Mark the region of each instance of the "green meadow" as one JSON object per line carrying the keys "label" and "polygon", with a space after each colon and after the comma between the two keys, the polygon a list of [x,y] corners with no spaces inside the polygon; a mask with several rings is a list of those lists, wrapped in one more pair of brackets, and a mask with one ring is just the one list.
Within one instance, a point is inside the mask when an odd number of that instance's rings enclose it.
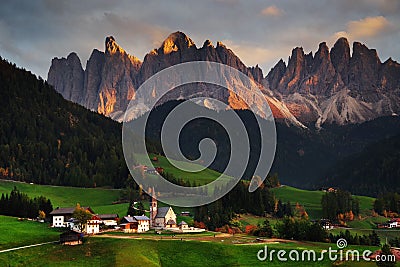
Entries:
{"label": "green meadow", "polygon": [[[321,262],[306,261],[302,262],[289,262],[285,263],[279,262],[276,258],[272,261],[258,261],[257,252],[264,248],[264,244],[236,245],[217,242],[166,240],[124,239],[97,237],[90,237],[82,246],[64,246],[56,244],[52,244],[5,253],[0,253],[0,266],[7,266],[123,266],[265,266],[332,266],[332,262],[328,258]],[[286,251],[293,249],[301,251],[307,249],[314,249],[318,254],[330,244],[308,243],[301,244],[293,243],[285,244],[269,244],[267,249],[282,249]],[[367,249],[376,250],[376,248],[358,246],[350,248],[360,250]]]}
{"label": "green meadow", "polygon": [[15,185],[21,192],[28,194],[31,197],[36,197],[42,195],[50,199],[54,208],[59,207],[74,207],[78,202],[83,206],[89,206],[97,213],[116,213],[121,216],[126,214],[128,207],[128,203],[118,204],[111,204],[115,201],[117,201],[120,195],[120,190],[97,188],[83,188],[59,186],[40,185],[8,181],[0,180],[0,193],[9,194]]}
{"label": "green meadow", "polygon": [[[186,181],[194,182],[198,185],[204,185],[209,183],[217,179],[221,175],[219,172],[206,168],[204,170],[197,172],[190,172],[184,171],[175,167],[172,163],[178,163],[186,169],[196,169],[205,168],[199,165],[191,163],[178,161],[161,156],[159,155],[151,154],[149,155],[150,159],[157,156],[158,160],[152,162],[155,167],[162,167],[166,173],[172,174],[174,177],[182,179]],[[221,181],[229,181],[232,177],[224,175],[221,177]],[[138,157],[139,163],[144,164],[144,154],[142,157]]]}
{"label": "green meadow", "polygon": [[[308,214],[311,219],[317,219],[322,217],[321,201],[322,197],[325,193],[321,191],[312,191],[300,189],[288,186],[284,186],[272,189],[278,199],[281,199],[282,202],[290,201],[293,206],[298,203],[304,206]],[[368,211],[372,209],[374,200],[374,198],[363,196],[353,196],[359,199],[360,203],[360,211],[362,215],[369,213]]]}
{"label": "green meadow", "polygon": [[[2,216],[0,214],[0,250],[21,246],[29,245],[33,244],[58,240],[60,232],[56,229],[50,228],[48,224],[25,220],[21,221],[14,217]],[[1,264],[0,266],[7,266]]]}

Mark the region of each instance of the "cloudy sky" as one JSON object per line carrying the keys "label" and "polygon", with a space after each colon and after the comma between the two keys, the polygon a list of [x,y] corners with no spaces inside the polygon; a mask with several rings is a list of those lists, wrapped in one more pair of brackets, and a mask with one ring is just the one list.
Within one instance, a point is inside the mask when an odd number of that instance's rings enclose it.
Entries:
{"label": "cloudy sky", "polygon": [[175,0],[163,1],[139,0],[133,1],[83,0],[3,0],[0,9],[0,55],[46,79],[52,57],[65,57],[72,51],[77,52],[84,66],[93,48],[104,51],[104,41],[106,36],[113,35],[121,46],[129,53],[143,59],[146,53],[159,46],[169,33],[179,30],[185,32],[200,47],[207,38],[214,43],[221,41],[234,51],[248,65],[259,64],[265,73],[282,57],[286,62],[293,47],[302,46],[306,52],[316,51],[320,42],[326,41],[330,48],[338,37],[345,36],[350,42],[359,41],[371,48],[376,48],[383,62],[390,57],[399,62],[400,58],[400,0],[288,0],[272,1],[250,0],[215,0],[195,1]]}

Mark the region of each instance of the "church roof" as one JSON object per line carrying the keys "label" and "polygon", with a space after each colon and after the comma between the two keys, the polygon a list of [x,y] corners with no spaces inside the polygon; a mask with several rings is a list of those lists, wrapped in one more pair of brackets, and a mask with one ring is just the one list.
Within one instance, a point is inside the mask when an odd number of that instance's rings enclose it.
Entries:
{"label": "church roof", "polygon": [[177,223],[173,220],[171,219],[167,221],[168,226],[169,225],[173,225]]}
{"label": "church roof", "polygon": [[164,218],[171,207],[159,207],[157,211],[156,219],[157,218]]}
{"label": "church roof", "polygon": [[178,224],[181,225],[186,225],[188,224],[184,221],[182,221]]}

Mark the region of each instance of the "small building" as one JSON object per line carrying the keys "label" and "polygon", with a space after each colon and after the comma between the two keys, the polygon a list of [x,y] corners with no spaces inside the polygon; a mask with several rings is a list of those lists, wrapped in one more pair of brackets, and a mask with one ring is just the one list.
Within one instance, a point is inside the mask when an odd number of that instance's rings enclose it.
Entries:
{"label": "small building", "polygon": [[180,227],[178,228],[182,231],[188,230],[189,228],[188,224],[184,221],[181,221],[178,226]]}
{"label": "small building", "polygon": [[183,211],[179,214],[182,216],[191,216],[191,213],[188,211]]}
{"label": "small building", "polygon": [[66,227],[74,231],[78,231],[78,232],[80,231],[79,226],[79,221],[76,219],[72,217],[69,219],[68,219],[66,223],[65,222]]}
{"label": "small building", "polygon": [[[72,216],[75,210],[75,207],[59,208],[58,206],[56,209],[49,213],[52,217],[52,227],[67,227],[67,221],[72,218]],[[83,207],[84,209],[88,211],[92,214],[94,213],[92,209],[89,207]]]}
{"label": "small building", "polygon": [[129,216],[126,216],[121,219],[120,224],[121,230],[122,230],[126,233],[132,233],[137,232],[138,224],[138,223],[133,217]]}
{"label": "small building", "polygon": [[150,228],[150,220],[147,216],[141,215],[143,216],[128,216],[130,215],[123,217],[121,220],[120,226],[122,230],[126,233],[142,233],[148,231]]}
{"label": "small building", "polygon": [[61,234],[60,235],[60,244],[69,245],[77,245],[82,244],[83,238],[83,233],[71,230],[69,230]]}
{"label": "small building", "polygon": [[138,227],[137,232],[140,233],[144,232],[149,231],[150,227],[150,220],[147,216],[141,215],[143,216],[133,216],[133,217],[138,223]]}
{"label": "small building", "polygon": [[119,219],[119,215],[117,214],[101,214],[99,215],[98,215],[104,225],[109,226],[117,226],[118,224]]}
{"label": "small building", "polygon": [[328,219],[321,219],[320,222],[321,227],[326,230],[329,230],[334,228],[334,226],[330,220]]}
{"label": "small building", "polygon": [[400,227],[400,218],[394,218],[392,219],[388,222],[389,226],[388,228],[396,228]]}
{"label": "small building", "polygon": [[379,224],[378,225],[377,227],[380,228],[400,228],[400,218],[394,218],[392,219],[387,222]]}
{"label": "small building", "polygon": [[101,220],[99,216],[95,215],[93,217],[87,221],[84,228],[84,232],[88,234],[98,234],[100,231],[100,226]]}

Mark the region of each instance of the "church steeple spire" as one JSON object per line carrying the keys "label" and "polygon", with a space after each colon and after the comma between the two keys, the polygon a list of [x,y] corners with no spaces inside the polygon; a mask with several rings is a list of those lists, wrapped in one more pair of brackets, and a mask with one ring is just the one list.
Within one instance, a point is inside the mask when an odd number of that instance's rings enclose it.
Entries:
{"label": "church steeple spire", "polygon": [[157,203],[156,194],[154,188],[154,186],[150,191],[151,195],[150,193],[150,227],[154,227],[155,223],[154,223],[156,215],[157,215]]}

